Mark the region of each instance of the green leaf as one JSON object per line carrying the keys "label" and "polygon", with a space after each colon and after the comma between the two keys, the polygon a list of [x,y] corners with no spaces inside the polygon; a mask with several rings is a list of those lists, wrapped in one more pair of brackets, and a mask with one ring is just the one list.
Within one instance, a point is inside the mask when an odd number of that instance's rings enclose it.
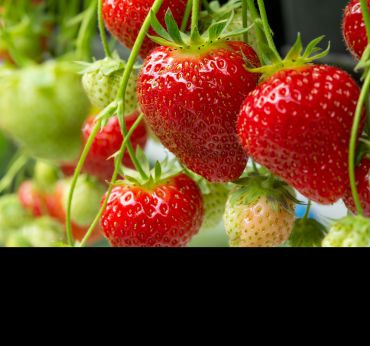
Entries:
{"label": "green leaf", "polygon": [[183,47],[184,43],[181,36],[179,28],[174,18],[170,9],[168,9],[165,16],[165,20],[168,32],[173,41],[179,45]]}
{"label": "green leaf", "polygon": [[228,22],[227,20],[223,20],[216,23],[214,23],[209,27],[208,32],[208,36],[210,41],[215,41],[220,37],[226,26]]}
{"label": "green leaf", "polygon": [[157,36],[147,35],[152,41],[162,46],[173,47],[175,48],[179,46],[174,42],[173,42],[171,38],[171,41],[169,41],[167,40]]}
{"label": "green leaf", "polygon": [[325,36],[321,36],[311,41],[307,46],[303,55],[304,58],[306,58],[310,57],[312,53],[316,51],[321,50],[321,49],[316,46],[325,38]]}
{"label": "green leaf", "polygon": [[299,59],[303,50],[303,47],[300,33],[298,33],[298,35],[297,39],[295,43],[292,47],[288,53],[286,57],[286,60],[293,61],[295,61]]}
{"label": "green leaf", "polygon": [[[151,24],[154,31],[161,37],[167,41],[172,41],[172,39],[170,35],[161,24],[158,20],[154,12],[152,11],[150,12],[151,20]],[[151,35],[150,37],[152,38]]]}
{"label": "green leaf", "polygon": [[162,169],[161,165],[159,161],[157,161],[155,165],[154,171],[154,175],[155,181],[159,181],[161,178],[162,173]]}
{"label": "green leaf", "polygon": [[140,146],[138,146],[136,150],[136,156],[145,173],[149,176],[150,174],[150,167],[149,162],[144,152]]}

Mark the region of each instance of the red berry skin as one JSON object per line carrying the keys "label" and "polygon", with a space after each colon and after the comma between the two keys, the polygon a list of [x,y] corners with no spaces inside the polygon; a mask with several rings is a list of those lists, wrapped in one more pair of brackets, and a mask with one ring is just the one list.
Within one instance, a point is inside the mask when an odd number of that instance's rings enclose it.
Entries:
{"label": "red berry skin", "polygon": [[[123,141],[120,125],[117,117],[111,117],[107,124],[97,135],[94,140],[90,151],[87,157],[82,171],[96,177],[103,182],[109,181],[113,175],[114,169],[114,160],[112,157],[115,153],[119,151]],[[131,136],[130,141],[134,149],[135,149],[139,146],[144,149],[148,139],[148,132],[144,121],[142,121],[135,130]],[[86,144],[90,135],[94,128],[95,124],[95,116],[91,116],[86,121],[82,130],[83,142]],[[129,131],[139,117],[139,112],[136,111],[132,114],[125,117],[126,125]],[[73,175],[76,166],[75,162],[71,164],[66,164],[61,167],[65,176],[69,176]],[[127,151],[126,151],[122,161],[123,165],[130,168],[134,168],[134,166]]]}
{"label": "red berry skin", "polygon": [[36,189],[31,181],[24,181],[20,186],[18,190],[18,197],[21,204],[25,209],[31,212],[34,217],[40,217],[47,214],[46,209],[46,205],[45,198],[44,194]]}
{"label": "red berry skin", "polygon": [[[364,216],[366,217],[370,217],[370,160],[365,158],[357,168],[355,176],[356,176],[356,183],[361,204],[363,208]],[[352,213],[357,214],[357,211],[350,186],[349,186],[343,199],[346,206]]]}
{"label": "red berry skin", "polygon": [[[360,0],[351,0],[347,6],[344,13],[342,29],[344,38],[347,45],[351,53],[355,58],[360,59],[362,56],[368,43],[367,35],[360,4]],[[368,7],[370,10],[370,0],[367,0]]]}
{"label": "red berry skin", "polygon": [[[247,98],[242,108],[238,121],[237,128],[241,142],[250,156],[256,161],[285,180],[305,196],[313,201],[323,204],[331,204],[342,198],[348,186],[348,150],[354,116],[360,89],[352,78],[345,72],[334,67],[311,65],[299,69],[291,70],[282,70],[258,86]],[[360,134],[363,128],[365,117],[364,111]]]}
{"label": "red berry skin", "polygon": [[247,58],[252,66],[259,66],[259,60],[253,49],[247,44],[240,42],[223,42],[208,49],[201,53],[182,53],[176,49],[165,47],[159,47],[152,52],[146,60],[138,81],[138,97],[139,103],[148,123],[156,135],[166,147],[178,157],[188,168],[212,182],[217,183],[229,182],[238,179],[244,170],[247,162],[247,157],[238,140],[235,128],[238,113],[245,98],[257,85],[260,75],[247,71],[243,55]]}
{"label": "red berry skin", "polygon": [[[155,0],[103,0],[103,7],[102,9],[104,22],[107,28],[115,38],[128,48],[132,49],[136,39],[145,19],[149,12]],[[158,20],[160,21],[162,25],[166,25],[164,20],[167,9],[170,9],[178,25],[180,26],[185,12],[187,0],[164,0],[162,5],[157,15]],[[146,37],[140,51],[140,57],[145,58],[153,48],[158,45]],[[156,35],[153,29],[151,27],[148,33],[151,35]]]}
{"label": "red berry skin", "polygon": [[109,199],[107,207],[101,219],[101,224],[105,235],[113,247],[183,247],[187,245],[193,236],[198,233],[202,224],[204,213],[202,194],[196,183],[183,173],[162,183],[151,189],[136,186],[120,185],[115,187]]}
{"label": "red berry skin", "polygon": [[[120,125],[117,117],[111,117],[106,126],[99,132],[94,141],[89,154],[86,160],[83,171],[99,178],[100,180],[105,181],[110,180],[114,171],[114,159],[110,157],[120,150],[123,140]],[[142,121],[132,134],[130,141],[134,149],[135,149],[139,146],[144,149],[147,143],[148,135],[145,123]],[[93,129],[95,117],[90,117],[87,120],[83,129],[83,138],[85,143],[86,143]],[[140,115],[138,111],[125,117],[126,125],[128,130],[132,127]],[[128,152],[126,151],[123,158],[122,164],[130,168],[134,168]]]}

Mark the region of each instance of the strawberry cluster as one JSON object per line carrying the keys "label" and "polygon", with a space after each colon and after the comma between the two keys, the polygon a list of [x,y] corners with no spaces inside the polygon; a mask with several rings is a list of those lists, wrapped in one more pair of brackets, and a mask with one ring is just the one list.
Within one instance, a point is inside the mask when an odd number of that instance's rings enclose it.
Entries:
{"label": "strawberry cluster", "polygon": [[[222,223],[233,247],[320,246],[370,246],[369,123],[365,104],[370,88],[370,49],[367,41],[370,30],[370,0],[351,0],[343,14],[343,35],[351,53],[359,62],[356,70],[363,70],[364,85],[362,90],[352,76],[338,67],[317,63],[330,52],[318,47],[323,37],[316,38],[303,48],[300,34],[284,59],[275,45],[263,0],[230,0],[221,6],[220,1],[178,0],[94,0],[80,8],[52,6],[52,0],[28,3],[28,12],[46,18],[42,28],[24,24],[34,42],[43,38],[46,28],[58,36],[58,45],[46,53],[38,46],[21,46],[14,28],[8,24],[0,32],[0,53],[5,59],[6,67],[0,70],[0,129],[10,136],[28,157],[38,162],[33,171],[34,179],[23,182],[17,190],[18,202],[14,207],[26,220],[55,222],[64,230],[52,241],[84,246],[96,240],[103,234],[112,247],[186,247],[198,233],[210,233]],[[332,205],[342,199],[353,215],[334,224],[329,231],[318,221],[309,219],[311,201],[323,205]],[[174,160],[156,161],[146,157],[145,148],[154,139],[175,156]],[[91,45],[98,26],[105,55],[103,59],[92,59]],[[132,51],[126,61],[121,58],[107,38],[107,30],[115,41]],[[295,219],[296,206],[303,203],[296,198],[297,191],[309,201],[304,218]],[[21,237],[23,230],[6,242],[11,245],[32,246],[31,238]],[[12,17],[8,7],[3,7],[4,23],[9,23]],[[79,23],[79,28],[64,30],[66,23]]]}

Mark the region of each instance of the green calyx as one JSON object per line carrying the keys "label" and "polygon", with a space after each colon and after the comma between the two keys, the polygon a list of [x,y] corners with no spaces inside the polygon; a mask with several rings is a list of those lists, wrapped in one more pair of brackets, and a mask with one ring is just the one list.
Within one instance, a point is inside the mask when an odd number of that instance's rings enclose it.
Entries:
{"label": "green calyx", "polygon": [[261,175],[257,173],[253,173],[248,176],[237,181],[234,183],[239,186],[232,194],[230,198],[230,203],[232,204],[244,205],[248,206],[254,204],[262,197],[266,197],[270,202],[272,207],[277,209],[282,208],[290,213],[294,213],[291,207],[291,203],[298,204],[302,203],[296,199],[294,190],[286,183],[278,179],[272,175]]}
{"label": "green calyx", "polygon": [[325,36],[321,36],[313,40],[307,45],[306,49],[303,49],[301,35],[298,34],[297,40],[283,60],[276,56],[275,52],[268,46],[263,43],[261,44],[267,65],[257,68],[250,69],[251,72],[263,74],[261,80],[264,80],[281,70],[290,69],[297,69],[324,57],[330,52],[330,41],[326,50],[322,50],[318,45],[323,40]]}
{"label": "green calyx", "polygon": [[170,160],[167,158],[162,162],[157,161],[152,169],[151,166],[145,154],[139,145],[136,150],[136,158],[142,169],[145,175],[142,174],[135,170],[131,169],[127,167],[121,167],[120,174],[124,177],[124,181],[118,181],[115,185],[127,185],[143,187],[149,189],[162,184],[163,182],[167,181],[183,172],[183,168],[177,163],[177,160]]}
{"label": "green calyx", "polygon": [[120,58],[117,52],[113,52],[112,57],[107,57],[101,60],[96,60],[91,63],[83,62],[78,62],[83,68],[80,73],[83,74],[95,72],[100,71],[103,75],[108,77],[117,72],[123,72],[126,66],[126,62]]}
{"label": "green calyx", "polygon": [[293,230],[291,235],[288,241],[288,246],[293,247],[321,247],[323,240],[327,234],[327,230],[324,225],[323,225],[314,219],[308,219],[305,218],[301,219],[296,219]]}
{"label": "green calyx", "polygon": [[159,36],[149,36],[152,40],[160,45],[196,52],[216,43],[225,41],[233,37],[242,35],[248,31],[253,26],[246,28],[228,32],[227,29],[232,23],[234,16],[234,12],[231,12],[228,18],[212,23],[202,35],[189,35],[183,32],[181,32],[170,10],[168,10],[165,16],[166,29],[161,25],[153,12],[151,12],[151,23],[154,30]]}

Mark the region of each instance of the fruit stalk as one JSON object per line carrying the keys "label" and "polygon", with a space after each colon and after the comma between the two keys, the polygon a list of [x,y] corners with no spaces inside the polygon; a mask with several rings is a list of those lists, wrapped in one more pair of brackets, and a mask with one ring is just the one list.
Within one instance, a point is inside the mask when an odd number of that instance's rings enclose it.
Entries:
{"label": "fruit stalk", "polygon": [[364,84],[360,95],[356,110],[355,115],[351,136],[349,154],[349,167],[350,183],[353,197],[356,207],[358,214],[362,216],[363,214],[363,209],[360,201],[356,183],[355,171],[356,167],[356,151],[358,134],[360,126],[361,119],[363,112],[363,108],[367,100],[370,88],[370,74],[367,70]]}
{"label": "fruit stalk", "polygon": [[186,29],[188,21],[189,20],[192,8],[192,1],[194,0],[188,0],[185,11],[181,26],[181,30],[183,33]]}
{"label": "fruit stalk", "polygon": [[105,109],[98,117],[99,120],[97,122],[87,141],[77,165],[72,179],[71,187],[69,192],[67,205],[66,210],[66,230],[68,245],[73,246],[72,228],[71,215],[71,210],[73,197],[76,185],[77,185],[78,178],[82,170],[86,160],[96,136],[100,130],[103,121],[105,117],[108,117],[112,115],[115,109],[114,103]]}
{"label": "fruit stalk", "polygon": [[368,36],[370,39],[370,15],[368,10],[367,1],[368,0],[360,0],[361,8],[364,20],[366,30],[367,34],[367,38]]}
{"label": "fruit stalk", "polygon": [[83,239],[80,244],[80,247],[84,247],[87,244],[90,237],[98,223],[105,210],[108,203],[109,197],[111,194],[118,177],[119,168],[125,151],[126,146],[135,130],[143,119],[144,115],[142,113],[135,122],[128,133],[123,142],[121,148],[117,157],[115,161],[115,170],[107,193],[107,197],[105,200],[93,222],[86,233],[85,237]]}
{"label": "fruit stalk", "polygon": [[274,42],[270,26],[268,22],[268,19],[264,2],[263,0],[258,0],[258,5],[263,26],[266,39],[270,48],[273,52],[277,61],[281,61],[281,58],[279,53]]}
{"label": "fruit stalk", "polygon": [[108,44],[104,26],[102,11],[102,0],[98,0],[98,21],[100,36],[105,54],[106,57],[110,58],[112,57],[110,49]]}
{"label": "fruit stalk", "polygon": [[191,33],[191,37],[192,43],[196,43],[195,44],[199,41],[200,36],[198,27],[199,19],[199,11],[200,5],[199,0],[193,0],[192,14]]}

